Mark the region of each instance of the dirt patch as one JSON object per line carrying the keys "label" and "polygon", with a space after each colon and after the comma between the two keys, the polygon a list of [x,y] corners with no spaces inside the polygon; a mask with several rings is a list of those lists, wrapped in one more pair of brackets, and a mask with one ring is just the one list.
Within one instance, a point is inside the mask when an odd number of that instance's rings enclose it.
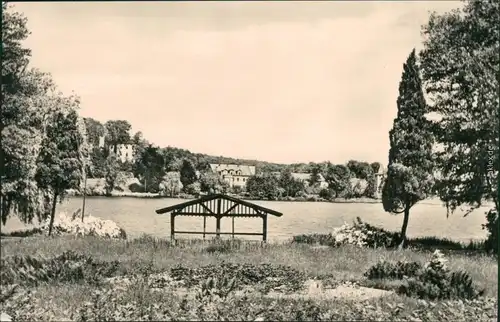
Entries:
{"label": "dirt patch", "polygon": [[[277,288],[264,295],[273,298],[296,298],[321,300],[336,299],[334,298],[350,299],[359,301],[386,296],[394,294],[394,292],[383,290],[359,286],[348,282],[343,283],[334,287],[324,287],[321,280],[313,280],[309,279],[304,284],[302,291],[292,294],[286,294]],[[157,291],[167,288],[176,290],[180,294],[187,294],[192,293],[195,289],[186,288],[181,281],[176,281],[170,277],[168,273],[151,274],[148,279],[148,284],[151,289]],[[136,279],[129,277],[122,276],[120,277],[108,278],[107,281],[117,288],[122,289],[126,289],[136,282]],[[252,287],[248,286],[243,289],[235,292],[235,296],[242,296],[245,294],[260,293]]]}
{"label": "dirt patch", "polygon": [[327,290],[321,295],[327,298],[341,298],[346,299],[361,300],[359,301],[386,296],[394,294],[394,292],[383,290],[371,288],[363,287],[343,286],[341,285],[334,289]]}
{"label": "dirt patch", "polygon": [[394,294],[394,292],[360,286],[349,283],[342,284],[332,288],[324,288],[321,281],[311,280],[305,281],[304,290],[301,292],[296,294],[288,295],[272,291],[267,295],[274,298],[303,298],[321,300],[338,298],[355,300],[359,301],[386,296]]}

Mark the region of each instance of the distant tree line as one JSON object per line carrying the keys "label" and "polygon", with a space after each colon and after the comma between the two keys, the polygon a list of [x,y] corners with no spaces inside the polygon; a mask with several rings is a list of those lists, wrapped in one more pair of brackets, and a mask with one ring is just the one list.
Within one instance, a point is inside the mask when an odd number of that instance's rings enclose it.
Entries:
{"label": "distant tree line", "polygon": [[[196,195],[202,193],[220,192],[247,193],[250,197],[269,199],[288,197],[300,197],[319,194],[326,199],[339,198],[374,197],[377,190],[375,176],[381,166],[379,162],[371,163],[352,160],[344,164],[335,165],[329,162],[292,164],[290,165],[212,156],[198,153],[192,153],[188,150],[171,147],[161,148],[150,143],[144,139],[140,131],[130,137],[131,124],[125,120],[112,120],[103,124],[91,118],[84,118],[91,147],[91,162],[89,176],[95,178],[105,178],[108,192],[116,188],[120,179],[119,172],[131,172],[135,178],[139,179],[140,184],[132,189],[138,192],[161,193],[167,196],[176,196],[182,192]],[[258,174],[248,180],[245,191],[237,186],[230,189],[227,183],[209,169],[211,164],[224,163],[255,166]],[[134,148],[134,162],[119,162],[114,152],[118,144],[132,144]],[[292,172],[311,174],[307,183],[293,178]],[[319,187],[320,176],[326,179],[327,187]],[[98,147],[100,136],[106,136],[104,147]]]}

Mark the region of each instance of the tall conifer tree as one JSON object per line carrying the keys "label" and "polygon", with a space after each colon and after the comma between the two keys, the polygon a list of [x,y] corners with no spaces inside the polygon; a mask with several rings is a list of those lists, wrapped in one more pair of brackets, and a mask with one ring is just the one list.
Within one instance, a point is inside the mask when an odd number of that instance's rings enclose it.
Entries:
{"label": "tall conifer tree", "polygon": [[392,129],[389,133],[390,143],[388,171],[383,190],[383,206],[385,211],[396,214],[403,213],[404,215],[401,231],[401,240],[400,247],[404,247],[406,243],[406,233],[409,221],[410,209],[418,202],[426,198],[431,192],[433,185],[433,159],[432,154],[433,138],[428,121],[425,116],[428,111],[424,96],[416,58],[415,49],[410,54],[403,68],[402,78],[399,87],[399,96],[397,100],[398,111]]}

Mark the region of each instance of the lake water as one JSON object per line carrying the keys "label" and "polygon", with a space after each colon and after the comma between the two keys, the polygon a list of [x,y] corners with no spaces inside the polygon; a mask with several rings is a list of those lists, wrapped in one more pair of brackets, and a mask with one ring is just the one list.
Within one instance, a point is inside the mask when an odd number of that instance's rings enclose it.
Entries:
{"label": "lake water", "polygon": [[[283,240],[298,234],[311,233],[326,233],[346,222],[351,224],[358,216],[365,222],[391,230],[399,231],[402,223],[402,215],[392,215],[384,212],[381,203],[338,203],[304,202],[252,201],[257,204],[283,213],[283,217],[268,216],[268,240]],[[154,210],[186,201],[179,199],[158,199],[89,197],[86,202],[86,214],[112,220],[125,230],[129,237],[137,237],[145,233],[159,237],[170,237],[170,214],[158,215]],[[472,239],[486,239],[486,231],[481,229],[481,224],[485,223],[485,212],[488,208],[480,208],[464,218],[463,212],[458,210],[447,219],[445,208],[437,202],[427,203],[416,204],[412,209],[409,222],[408,233],[409,237],[430,236],[439,236],[467,242]],[[262,220],[258,218],[235,218],[235,232],[260,232],[262,228]],[[203,230],[203,217],[185,217],[181,216],[176,218],[176,230]],[[82,198],[73,197],[59,205],[57,211],[73,212],[82,206]],[[8,231],[20,229],[24,226],[15,218],[9,220],[6,227],[2,227],[2,231]],[[222,218],[221,223],[221,232],[231,232],[231,218]],[[215,218],[207,218],[207,231],[215,231]],[[179,235],[179,237],[186,238],[197,235]]]}

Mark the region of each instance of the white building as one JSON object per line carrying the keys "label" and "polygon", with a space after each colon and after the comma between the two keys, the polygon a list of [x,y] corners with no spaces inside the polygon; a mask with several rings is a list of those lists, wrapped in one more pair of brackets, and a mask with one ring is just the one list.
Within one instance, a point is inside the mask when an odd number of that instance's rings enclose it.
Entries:
{"label": "white building", "polygon": [[255,176],[255,166],[240,165],[226,164],[210,164],[210,167],[213,172],[218,174],[222,179],[228,183],[230,187],[235,187],[235,186],[243,188],[246,187],[246,183],[250,177]]}
{"label": "white building", "polygon": [[105,138],[104,136],[100,136],[99,139],[98,147],[100,148],[104,148],[105,144]]}
{"label": "white building", "polygon": [[[116,154],[118,158],[121,162],[133,162],[134,160],[134,149],[132,144],[118,144],[116,150]],[[110,146],[109,149],[110,153],[114,152],[113,150],[114,146]]]}

